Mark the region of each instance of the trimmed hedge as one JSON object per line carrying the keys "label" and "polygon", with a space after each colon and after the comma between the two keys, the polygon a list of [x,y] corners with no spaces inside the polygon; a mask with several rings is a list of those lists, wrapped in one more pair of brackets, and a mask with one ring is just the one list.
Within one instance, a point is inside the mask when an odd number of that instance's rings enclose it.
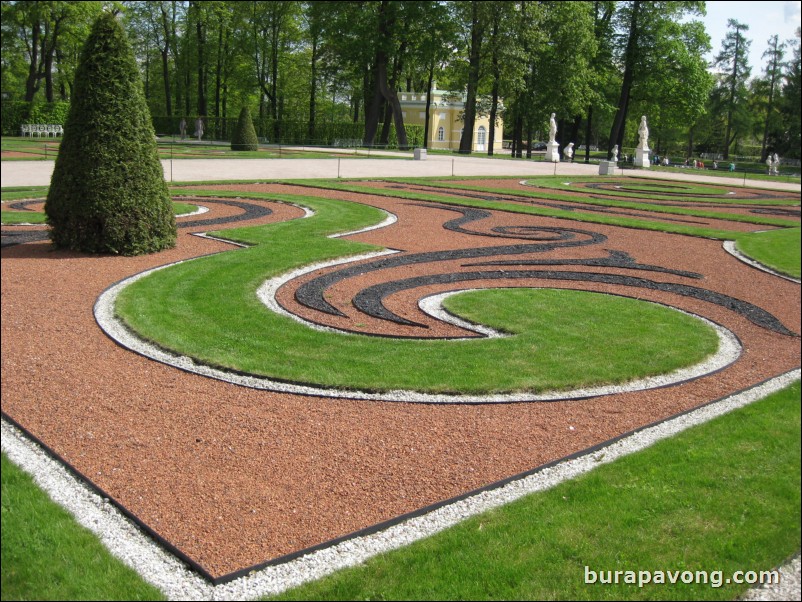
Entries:
{"label": "trimmed hedge", "polygon": [[22,124],[41,124],[64,125],[71,104],[66,101],[57,101],[52,103],[17,101],[2,101],[2,136],[20,136]]}
{"label": "trimmed hedge", "polygon": [[231,145],[231,149],[237,151],[258,151],[258,141],[252,118],[248,108],[244,106],[241,110],[236,128],[232,137]]}
{"label": "trimmed hedge", "polygon": [[45,209],[51,229],[50,237],[58,247],[88,252],[136,255],[159,251],[176,245],[176,223],[156,144],[155,136],[135,57],[124,31],[113,15],[105,14],[97,19],[85,44],[75,78],[73,97],[51,183]]}

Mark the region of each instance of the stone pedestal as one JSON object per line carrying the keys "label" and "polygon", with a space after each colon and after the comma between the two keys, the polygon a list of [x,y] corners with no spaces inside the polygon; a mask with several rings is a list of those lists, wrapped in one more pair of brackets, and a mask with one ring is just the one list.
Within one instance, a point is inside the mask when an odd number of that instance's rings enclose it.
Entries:
{"label": "stone pedestal", "polygon": [[413,154],[414,160],[426,160],[427,156],[427,149],[423,148],[418,148],[414,149]]}
{"label": "stone pedestal", "polygon": [[545,154],[545,161],[549,162],[560,163],[559,147],[559,143],[555,141],[547,143],[546,153]]}
{"label": "stone pedestal", "polygon": [[617,163],[613,161],[601,161],[599,165],[599,175],[614,175],[617,167]]}
{"label": "stone pedestal", "polygon": [[650,149],[646,148],[636,148],[636,154],[634,162],[635,167],[645,168],[649,168],[650,164],[649,153]]}

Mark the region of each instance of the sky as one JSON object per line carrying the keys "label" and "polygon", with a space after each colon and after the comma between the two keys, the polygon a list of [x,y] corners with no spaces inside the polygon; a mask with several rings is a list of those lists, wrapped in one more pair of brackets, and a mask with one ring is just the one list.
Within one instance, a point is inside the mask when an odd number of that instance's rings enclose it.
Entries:
{"label": "sky", "polygon": [[[802,13],[802,1],[711,1],[706,1],[707,15],[702,19],[710,36],[713,49],[707,58],[712,61],[713,56],[721,50],[723,40],[728,30],[727,23],[728,19],[734,19],[749,26],[749,30],[744,32],[746,39],[751,40],[749,59],[752,77],[761,76],[766,62],[762,57],[763,53],[768,47],[768,40],[772,35],[777,34],[780,42],[794,38],[796,29],[800,26],[800,20]],[[790,58],[790,53],[787,49],[785,58]]]}

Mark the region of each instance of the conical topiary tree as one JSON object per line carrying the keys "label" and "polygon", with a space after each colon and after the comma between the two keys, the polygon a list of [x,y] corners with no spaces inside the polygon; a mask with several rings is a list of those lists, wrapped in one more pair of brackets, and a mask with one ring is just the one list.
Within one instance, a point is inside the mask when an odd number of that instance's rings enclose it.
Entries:
{"label": "conical topiary tree", "polygon": [[172,205],[159,158],[154,131],[135,57],[123,29],[112,14],[104,14],[97,19],[84,46],[76,73],[71,104],[45,207],[52,241],[59,247],[88,252],[134,255],[154,252],[175,246],[176,226]]}
{"label": "conical topiary tree", "polygon": [[258,150],[258,140],[251,116],[247,107],[243,107],[240,113],[236,129],[232,138],[231,145],[231,150],[242,151],[254,151]]}

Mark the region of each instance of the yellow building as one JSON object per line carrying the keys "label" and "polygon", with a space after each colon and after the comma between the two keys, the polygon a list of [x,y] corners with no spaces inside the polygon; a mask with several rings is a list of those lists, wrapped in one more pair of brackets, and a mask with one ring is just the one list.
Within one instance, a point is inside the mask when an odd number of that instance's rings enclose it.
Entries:
{"label": "yellow building", "polygon": [[[458,150],[464,125],[460,118],[465,108],[465,98],[455,99],[446,91],[433,89],[429,115],[429,139],[427,147],[431,149],[443,149]],[[399,92],[398,95],[405,124],[425,126],[426,112],[426,93],[412,92]],[[477,115],[475,120],[472,151],[477,152],[488,152],[490,123],[488,116],[481,117]],[[495,130],[494,151],[502,150],[503,124],[499,117]]]}

